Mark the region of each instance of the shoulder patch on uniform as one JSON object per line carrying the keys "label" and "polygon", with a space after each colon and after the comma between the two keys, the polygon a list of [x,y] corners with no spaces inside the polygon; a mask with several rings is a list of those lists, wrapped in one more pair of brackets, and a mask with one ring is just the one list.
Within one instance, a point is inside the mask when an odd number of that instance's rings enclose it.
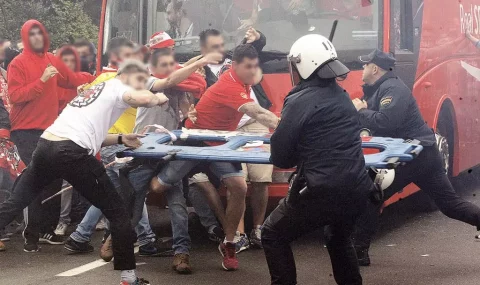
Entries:
{"label": "shoulder patch on uniform", "polygon": [[239,94],[241,95],[240,96],[245,99],[248,99],[248,95],[244,92],[243,92]]}
{"label": "shoulder patch on uniform", "polygon": [[391,96],[387,96],[383,98],[382,98],[380,102],[380,104],[382,107],[386,107],[386,106],[390,105],[393,99],[393,97]]}

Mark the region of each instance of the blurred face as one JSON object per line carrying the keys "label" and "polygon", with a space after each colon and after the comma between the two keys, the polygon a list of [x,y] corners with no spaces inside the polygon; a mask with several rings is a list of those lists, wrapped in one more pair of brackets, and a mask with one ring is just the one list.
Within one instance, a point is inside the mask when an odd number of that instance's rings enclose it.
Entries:
{"label": "blurred face", "polygon": [[134,52],[133,48],[124,46],[125,47],[120,47],[116,53],[112,53],[111,55],[110,62],[117,65],[127,59],[132,58],[133,54],[134,56]]}
{"label": "blurred face", "polygon": [[181,12],[179,11],[175,11],[174,9],[173,2],[169,3],[166,9],[167,17],[168,22],[172,25],[172,24],[175,25],[181,18]]}
{"label": "blurred face", "polygon": [[43,52],[44,48],[44,34],[42,30],[38,27],[33,27],[29,32],[29,43],[32,50],[38,53],[39,53]]}
{"label": "blurred face", "polygon": [[124,84],[128,85],[134,89],[137,90],[144,90],[147,82],[148,76],[148,74],[140,72],[136,72],[138,73],[124,74],[120,75],[120,79]]}
{"label": "blurred face", "polygon": [[70,70],[75,71],[76,67],[76,59],[74,55],[73,54],[70,54],[62,56],[61,57],[62,62],[70,69]]}
{"label": "blurred face", "polygon": [[240,79],[243,83],[249,85],[253,85],[257,76],[258,71],[259,67],[259,62],[258,58],[252,59],[246,57],[240,62],[233,62],[233,68],[235,72]]}
{"label": "blurred face", "polygon": [[167,76],[174,72],[176,69],[176,63],[174,58],[173,55],[166,55],[159,57],[159,58],[156,66],[152,66],[152,70],[154,74],[160,75]]}
{"label": "blurred face", "polygon": [[206,40],[205,46],[203,47],[202,48],[202,54],[205,54],[213,52],[218,52],[222,54],[225,54],[225,45],[224,41],[223,36],[219,35],[220,36],[209,36]]}
{"label": "blurred face", "polygon": [[93,59],[93,54],[92,54],[89,46],[80,46],[75,48],[79,56],[83,58],[85,58],[90,61],[94,60]]}
{"label": "blurred face", "polygon": [[368,84],[373,84],[375,81],[375,76],[378,72],[378,66],[372,63],[368,63],[363,66],[363,71],[362,78],[363,82],[367,83]]}

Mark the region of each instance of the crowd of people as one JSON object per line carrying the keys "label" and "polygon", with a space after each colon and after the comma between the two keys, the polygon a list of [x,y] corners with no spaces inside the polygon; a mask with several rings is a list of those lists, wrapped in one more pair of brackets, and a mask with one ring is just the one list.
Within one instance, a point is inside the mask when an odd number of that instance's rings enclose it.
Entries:
{"label": "crowd of people", "polygon": [[[11,223],[23,211],[24,252],[38,252],[40,243],[62,245],[71,253],[92,253],[91,238],[100,221],[105,220],[105,233],[100,255],[107,262],[113,260],[114,268],[121,271],[121,284],[151,284],[135,274],[134,242],[138,243],[140,256],[173,256],[172,269],[181,274],[192,274],[188,202],[192,205],[210,239],[218,244],[223,269],[234,272],[239,266],[237,254],[252,247],[264,249],[273,284],[296,284],[296,270],[290,243],[305,233],[324,226],[335,279],[338,284],[363,284],[358,266],[371,264],[368,252],[382,200],[375,185],[367,174],[359,134],[362,126],[371,129],[375,135],[420,140],[425,150],[413,163],[402,168],[393,188],[398,189],[413,181],[428,192],[446,216],[480,227],[480,208],[459,198],[453,189],[442,167],[433,132],[426,124],[410,91],[393,72],[395,58],[378,50],[358,59],[364,63],[364,98],[351,100],[335,79],[345,77],[349,71],[336,57],[336,51],[329,40],[319,35],[307,35],[295,43],[288,58],[295,86],[286,99],[281,119],[270,111],[271,104],[260,84],[262,76],[258,58],[268,39],[253,27],[247,30],[244,41],[228,57],[222,33],[214,29],[203,30],[199,35],[201,54],[182,64],[175,61],[175,43],[167,32],[154,33],[145,46],[122,37],[112,38],[107,45],[108,66],[95,73],[96,49],[92,43],[82,40],[59,46],[52,55],[47,29],[37,20],[28,20],[21,29],[23,48],[21,53],[0,41],[0,96],[0,163],[5,176],[15,180],[7,199],[0,204],[0,230]],[[224,162],[168,161],[147,158],[128,160],[117,159],[115,154],[125,149],[140,147],[143,133],[158,127],[169,131],[180,128],[232,131],[266,134],[274,130],[271,140],[272,164],[282,168],[295,168],[309,191],[300,192],[292,186],[288,195],[265,221],[268,198],[268,186],[272,181],[273,165],[240,164]],[[149,191],[165,195],[171,220],[173,247],[166,247],[152,230],[145,201]],[[73,232],[66,238],[71,219],[72,193],[80,193],[91,205]],[[251,186],[250,202],[253,214],[253,225],[244,225],[247,180]],[[225,207],[217,190],[222,184],[227,190],[227,202]],[[0,252],[7,249],[5,244],[11,233],[3,231]],[[197,146],[218,145],[211,141]],[[355,247],[350,239],[354,231]]]}

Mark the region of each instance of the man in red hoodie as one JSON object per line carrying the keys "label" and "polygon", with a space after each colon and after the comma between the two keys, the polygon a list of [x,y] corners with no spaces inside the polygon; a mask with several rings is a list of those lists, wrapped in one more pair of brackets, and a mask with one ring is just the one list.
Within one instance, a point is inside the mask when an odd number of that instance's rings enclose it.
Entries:
{"label": "man in red hoodie", "polygon": [[[75,46],[69,45],[65,45],[58,49],[56,56],[72,71],[75,72],[81,72],[81,62],[80,57],[76,50]],[[59,99],[59,114],[66,107],[69,102],[77,96],[77,88],[63,88],[59,87],[58,95]],[[89,77],[88,82],[92,82],[95,80],[95,76],[94,76],[89,73],[83,73],[83,76]]]}
{"label": "man in red hoodie", "polygon": [[[10,64],[8,70],[8,95],[11,105],[10,117],[11,121],[11,138],[17,146],[22,160],[28,165],[31,161],[33,152],[43,131],[53,123],[58,116],[59,106],[59,86],[65,88],[74,88],[89,81],[90,77],[80,73],[75,73],[70,70],[57,58],[48,52],[50,44],[48,33],[43,25],[35,20],[29,20],[22,26],[21,33],[24,49],[22,54],[16,57]],[[24,252],[35,252],[39,250],[38,241],[52,244],[61,244],[64,242],[52,232],[59,219],[60,205],[59,198],[50,200],[48,207],[43,208],[41,202],[45,197],[60,190],[63,181],[59,180],[43,191],[45,196],[41,196],[32,203],[25,212],[26,228],[24,232],[25,241]]]}

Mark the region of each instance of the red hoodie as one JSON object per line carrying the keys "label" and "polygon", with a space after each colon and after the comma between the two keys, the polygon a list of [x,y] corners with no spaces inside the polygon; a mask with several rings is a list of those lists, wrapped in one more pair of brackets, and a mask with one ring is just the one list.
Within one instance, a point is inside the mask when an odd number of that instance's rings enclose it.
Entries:
{"label": "red hoodie", "polygon": [[[44,130],[50,126],[58,116],[59,104],[59,86],[66,88],[75,88],[80,85],[89,82],[90,77],[82,73],[75,73],[69,70],[59,59],[48,52],[50,43],[48,34],[44,26],[39,22],[35,20],[29,20],[22,26],[21,33],[24,48],[23,52],[12,61],[8,68],[8,94],[11,104],[10,118],[12,123],[12,131],[32,129]],[[43,31],[45,42],[43,53],[39,54],[35,53],[31,48],[29,44],[29,32],[33,26],[37,26]],[[43,83],[40,79],[49,64],[53,65],[60,73]]]}
{"label": "red hoodie", "polygon": [[[68,88],[70,89],[59,87],[58,95],[59,99],[59,115],[71,100],[76,97],[77,93],[77,88]],[[80,58],[74,46],[68,45],[63,47],[57,51],[57,56],[60,60],[65,52],[70,52],[74,55],[76,63],[74,72],[80,72],[81,68],[81,63]],[[90,77],[88,83],[92,82],[96,77],[88,73],[83,73],[86,77]]]}
{"label": "red hoodie", "polygon": [[[195,98],[200,99],[207,87],[207,84],[205,78],[203,78],[200,74],[196,73],[192,73],[189,77],[180,83],[170,89],[183,92],[188,92],[192,94]],[[153,74],[154,77],[161,79],[163,79],[167,77],[167,75]],[[181,64],[176,66],[177,70],[182,68]]]}

